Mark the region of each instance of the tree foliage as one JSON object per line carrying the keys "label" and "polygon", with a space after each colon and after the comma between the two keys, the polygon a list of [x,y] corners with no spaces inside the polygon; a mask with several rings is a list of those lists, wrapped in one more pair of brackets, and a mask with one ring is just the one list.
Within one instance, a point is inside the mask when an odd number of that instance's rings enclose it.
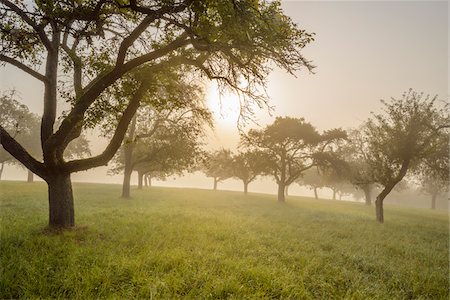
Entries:
{"label": "tree foliage", "polygon": [[245,140],[245,145],[251,149],[258,149],[264,152],[269,158],[268,163],[271,173],[278,185],[278,200],[284,202],[284,189],[291,184],[301,176],[303,172],[315,166],[326,166],[332,164],[337,161],[333,151],[334,144],[346,136],[345,132],[339,129],[334,129],[320,133],[309,123],[302,119],[286,117],[277,117],[273,124],[269,125],[263,129],[253,129],[249,131]]}
{"label": "tree foliage", "polygon": [[390,102],[382,101],[384,108],[384,114],[376,114],[367,122],[365,131],[368,141],[368,161],[373,179],[384,188],[377,197],[376,204],[377,219],[380,223],[384,221],[382,201],[404,177],[409,171],[420,170],[425,162],[433,157],[442,150],[442,135],[449,135],[449,124],[448,105],[438,103],[437,96],[433,97],[410,90],[399,99],[392,98]]}
{"label": "tree foliage", "polygon": [[242,181],[244,185],[244,192],[247,193],[248,189],[248,184],[252,182],[259,176],[268,174],[270,170],[267,163],[268,158],[263,152],[255,150],[245,150],[238,153],[232,156],[231,167],[231,176]]}
{"label": "tree foliage", "polygon": [[213,189],[216,190],[217,188],[217,184],[222,181],[232,177],[233,176],[232,169],[232,154],[230,150],[226,149],[221,149],[211,152],[207,152],[204,154],[203,161],[201,169],[206,176],[213,178],[214,182]]}

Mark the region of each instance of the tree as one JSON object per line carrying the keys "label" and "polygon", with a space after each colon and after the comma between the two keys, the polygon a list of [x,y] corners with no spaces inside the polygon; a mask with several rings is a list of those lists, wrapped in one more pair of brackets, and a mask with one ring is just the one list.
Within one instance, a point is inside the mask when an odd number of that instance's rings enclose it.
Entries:
{"label": "tree", "polygon": [[364,124],[356,129],[350,130],[347,141],[342,149],[342,155],[347,163],[349,172],[347,174],[348,180],[358,189],[362,190],[364,194],[365,204],[370,206],[372,202],[372,195],[373,191],[376,186],[376,181],[373,177],[370,167],[368,154],[368,140],[364,134],[365,129]]}
{"label": "tree", "polygon": [[[134,150],[138,141],[145,143],[144,139],[151,139],[149,146],[145,155],[141,147],[141,166],[139,174],[139,183],[143,178],[143,167],[162,159],[161,155],[154,158],[150,157],[151,152],[160,153],[162,147],[168,147],[166,142],[170,139],[173,143],[166,151],[167,159],[174,159],[172,166],[176,168],[175,160],[181,159],[182,149],[174,150],[173,146],[184,147],[179,142],[178,138],[185,138],[187,150],[192,144],[196,144],[199,136],[203,134],[203,126],[208,125],[212,126],[211,115],[204,105],[202,89],[194,83],[194,78],[189,78],[190,82],[187,82],[187,76],[179,71],[188,71],[184,70],[173,70],[164,73],[161,79],[162,85],[152,89],[152,93],[147,94],[145,104],[141,106],[131,123],[123,147],[123,164],[124,178],[122,192],[122,198],[130,198],[130,179],[135,165]],[[115,120],[111,120],[105,128],[109,129]],[[161,147],[156,146],[159,137],[161,140]],[[159,171],[150,166],[149,171]],[[177,132],[183,133],[176,138]],[[168,169],[168,163],[164,169]],[[175,155],[170,158],[170,154]],[[169,132],[173,133],[171,137]],[[160,165],[165,163],[161,161]]]}
{"label": "tree", "polygon": [[[72,190],[70,177],[72,173],[86,170],[107,164],[120,146],[130,123],[142,99],[157,79],[158,72],[180,65],[191,65],[206,78],[217,80],[223,88],[230,87],[260,104],[264,104],[267,98],[258,96],[257,88],[264,84],[272,66],[276,65],[291,73],[304,67],[311,69],[310,63],[301,56],[301,49],[313,40],[313,36],[298,28],[282,11],[278,1],[228,0],[201,1],[197,0],[186,0],[139,2],[134,0],[116,1],[20,1],[0,0],[0,33],[1,37],[0,61],[14,66],[44,84],[42,117],[40,134],[43,161],[37,160],[13,137],[13,133],[0,126],[0,142],[7,151],[29,169],[47,182],[49,197],[49,226],[62,228],[74,226],[75,222]],[[119,120],[110,140],[103,152],[93,157],[65,161],[63,157],[68,144],[80,135],[83,129],[95,127],[103,119],[112,113]],[[121,86],[121,80],[131,72],[138,72],[132,97],[112,100],[108,95],[113,89]],[[63,114],[60,126],[55,128],[58,92],[72,107]],[[61,83],[59,73],[63,74],[66,80]],[[244,100],[243,111],[249,107]]]}
{"label": "tree", "polygon": [[423,162],[417,170],[415,174],[419,181],[420,189],[422,192],[431,196],[431,208],[436,209],[436,200],[438,196],[449,192],[449,157],[448,153],[449,135],[443,134],[438,137],[436,148],[436,151],[435,151],[423,160]]}
{"label": "tree", "polygon": [[278,186],[278,202],[285,202],[285,187],[289,185],[299,178],[303,172],[315,166],[322,165],[328,165],[333,162],[333,144],[346,136],[345,132],[339,129],[330,130],[320,134],[310,123],[306,122],[303,118],[299,119],[287,117],[277,117],[274,123],[261,130],[253,129],[249,131],[245,141],[246,146],[263,151],[270,159],[268,163],[271,170],[271,174],[274,178]]}
{"label": "tree", "polygon": [[213,190],[217,190],[218,183],[229,178],[233,176],[232,169],[231,171],[232,163],[232,155],[230,150],[225,149],[221,149],[216,151],[204,154],[203,164],[202,169],[205,175],[209,177],[213,178]]}
{"label": "tree", "polygon": [[383,201],[392,190],[405,176],[409,171],[420,169],[420,165],[428,158],[432,157],[440,150],[439,141],[442,135],[448,135],[449,119],[447,111],[448,105],[444,104],[438,108],[437,96],[433,97],[410,90],[399,99],[392,98],[390,102],[382,101],[385,114],[375,114],[367,123],[365,133],[368,140],[368,160],[372,175],[376,182],[382,186],[382,190],[376,198],[376,218],[378,222],[384,223]]}
{"label": "tree", "polygon": [[267,174],[269,171],[267,163],[267,159],[266,155],[262,152],[253,150],[254,151],[244,151],[232,156],[231,165],[231,176],[242,181],[244,188],[244,193],[247,194],[248,190],[248,185],[255,180],[257,176]]}
{"label": "tree", "polygon": [[[14,90],[7,92],[3,92],[0,98],[0,125],[9,131],[14,138],[22,143],[30,146],[34,146],[34,142],[39,135],[36,131],[36,124],[38,124],[38,117],[29,111],[28,107],[19,103],[16,99],[18,94]],[[17,162],[12,155],[2,148],[0,150],[0,161],[1,165],[0,172],[0,179],[5,165],[6,164],[17,164]],[[35,147],[29,152],[35,157],[37,156]]]}
{"label": "tree", "polygon": [[[190,169],[197,165],[198,159],[202,153],[200,139],[203,135],[203,121],[199,115],[200,113],[209,121],[209,111],[199,108],[198,111],[192,109],[160,113],[160,117],[153,118],[152,110],[148,108],[141,111],[140,118],[140,125],[136,129],[135,140],[131,142],[132,146],[124,144],[116,157],[113,173],[118,173],[128,168],[132,171],[138,171],[138,187],[141,188],[144,182],[144,176],[151,177],[156,177],[162,179],[172,175],[180,175],[185,171]],[[127,192],[127,195],[122,194],[122,197],[126,196],[130,197],[129,176],[127,181],[123,182],[129,186],[124,186],[123,191]],[[125,160],[125,156],[131,154],[130,161]]]}
{"label": "tree", "polygon": [[318,199],[318,189],[319,189],[325,186],[323,177],[320,173],[318,168],[311,168],[302,173],[302,174],[296,181],[300,186],[304,186],[308,188],[313,190],[314,192],[315,199]]}

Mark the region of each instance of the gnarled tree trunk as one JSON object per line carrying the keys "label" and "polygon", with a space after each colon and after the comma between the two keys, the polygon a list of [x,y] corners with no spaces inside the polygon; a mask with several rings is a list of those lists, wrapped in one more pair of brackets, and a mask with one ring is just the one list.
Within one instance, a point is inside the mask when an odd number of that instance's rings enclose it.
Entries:
{"label": "gnarled tree trunk", "polygon": [[70,173],[59,173],[49,176],[46,180],[48,185],[49,203],[49,226],[53,228],[67,228],[75,225],[74,206],[72,186],[70,177]]}

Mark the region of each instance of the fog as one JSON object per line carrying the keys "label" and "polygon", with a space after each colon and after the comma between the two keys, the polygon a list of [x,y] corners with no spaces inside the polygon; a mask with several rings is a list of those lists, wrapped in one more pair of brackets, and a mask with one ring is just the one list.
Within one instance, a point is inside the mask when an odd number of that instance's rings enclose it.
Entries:
{"label": "fog", "polygon": [[[306,71],[300,72],[294,77],[275,68],[268,81],[268,95],[275,110],[270,114],[264,109],[256,112],[258,125],[263,126],[273,122],[275,116],[303,117],[320,130],[335,128],[347,129],[357,126],[369,117],[372,111],[378,112],[381,108],[379,100],[399,96],[410,87],[433,95],[438,94],[441,99],[448,99],[448,2],[312,2],[286,1],[282,3],[286,12],[300,27],[316,34],[316,40],[305,48],[303,54],[317,66],[313,74]],[[215,128],[207,134],[208,149],[226,148],[235,150],[239,141],[239,132],[236,125],[237,115],[236,99],[231,95],[224,95],[220,101],[216,86],[210,84],[206,93],[206,101],[214,114]],[[42,114],[42,85],[13,67],[7,66],[0,69],[0,88],[4,90],[16,88],[24,104],[37,114]],[[172,177],[165,181],[156,181],[154,185],[179,187],[212,188],[212,179],[199,172],[176,178]],[[71,175],[74,182],[122,183],[121,175],[107,175],[107,166]],[[249,191],[276,194],[276,183],[264,177],[250,184]],[[87,132],[90,143],[92,154],[100,153],[108,142],[95,131]],[[7,180],[22,180],[26,178],[26,170],[11,166],[7,166],[2,177]],[[232,190],[242,190],[242,183],[236,180],[229,179],[219,184],[219,189]],[[289,190],[290,194],[313,196],[312,191],[294,184]],[[331,192],[323,188],[320,197],[331,198]],[[244,129],[255,128],[256,124],[250,123]],[[133,173],[132,182],[136,184],[137,179]],[[58,111],[63,111],[65,107],[62,103]],[[352,200],[349,196],[343,200]]]}

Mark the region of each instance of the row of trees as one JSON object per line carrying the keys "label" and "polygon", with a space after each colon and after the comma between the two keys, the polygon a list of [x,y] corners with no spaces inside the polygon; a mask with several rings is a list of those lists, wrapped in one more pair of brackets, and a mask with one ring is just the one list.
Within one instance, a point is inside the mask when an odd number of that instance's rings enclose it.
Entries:
{"label": "row of trees", "polygon": [[[346,132],[340,129],[334,129],[320,133],[310,124],[303,119],[296,119],[288,117],[277,117],[274,123],[263,129],[253,129],[243,136],[240,144],[241,152],[235,157],[227,149],[212,153],[204,169],[206,175],[214,178],[214,189],[218,181],[233,177],[243,180],[245,192],[249,183],[259,175],[272,177],[278,185],[278,201],[285,202],[285,188],[295,182],[311,186],[314,190],[317,198],[317,188],[327,186],[332,188],[334,195],[339,191],[344,192],[351,184],[364,192],[366,204],[371,205],[371,194],[376,186],[379,191],[375,201],[377,221],[384,222],[383,203],[386,197],[404,178],[408,177],[420,183],[423,190],[432,195],[432,207],[434,208],[437,195],[448,190],[449,180],[449,158],[448,154],[449,136],[449,123],[448,106],[445,102],[439,103],[437,97],[432,97],[409,90],[401,98],[382,101],[384,113],[375,114],[359,128]],[[244,157],[252,157],[252,164],[245,161]]]}
{"label": "row of trees", "polygon": [[[137,171],[139,189],[153,177],[164,179],[169,176],[200,170],[213,179],[215,190],[218,183],[228,178],[235,178],[243,182],[244,192],[248,192],[248,185],[259,176],[271,176],[278,184],[278,201],[284,202],[287,187],[294,183],[311,187],[318,199],[317,188],[328,187],[333,190],[333,195],[352,192],[351,185],[364,192],[366,204],[371,205],[371,195],[375,187],[379,192],[376,202],[377,220],[383,222],[383,201],[387,194],[407,176],[419,183],[424,191],[432,196],[432,207],[434,208],[437,195],[448,190],[448,117],[445,104],[438,107],[437,99],[409,90],[401,99],[383,103],[385,108],[384,113],[375,115],[358,128],[347,132],[340,129],[334,129],[320,133],[309,123],[302,119],[278,117],[274,123],[262,129],[253,129],[242,135],[239,152],[235,154],[225,149],[209,153],[202,150],[205,124],[211,126],[211,115],[203,105],[200,86],[184,85],[181,77],[172,77],[174,86],[169,89],[167,84],[158,88],[158,99],[164,103],[173,102],[169,111],[165,106],[147,105],[139,108],[130,125],[124,142],[114,160],[112,173],[124,173],[122,197],[130,197],[130,180],[132,171]],[[1,96],[1,114],[6,126],[18,140],[22,139],[37,157],[41,156],[38,137],[37,116],[29,112],[27,108],[15,100],[13,92]],[[81,135],[70,144],[65,155],[69,157],[90,154],[86,139]],[[6,163],[17,163],[3,148],[0,152],[2,167]],[[114,123],[111,119],[103,124],[105,135]]]}
{"label": "row of trees", "polygon": [[[75,217],[70,175],[74,173],[108,164],[125,141],[123,148],[124,192],[126,198],[132,169],[144,174],[165,174],[163,165],[154,170],[155,163],[147,159],[170,151],[160,145],[179,137],[179,146],[201,138],[200,123],[208,122],[209,115],[187,97],[205,79],[217,81],[222,89],[230,88],[241,95],[241,111],[249,113],[250,100],[264,106],[268,100],[257,92],[264,84],[273,64],[291,73],[303,68],[311,70],[313,66],[301,55],[301,50],[313,40],[313,35],[297,27],[281,10],[279,1],[228,0],[120,1],[18,1],[0,0],[0,62],[16,67],[43,84],[43,112],[39,125],[39,153],[34,155],[26,139],[22,140],[15,124],[1,118],[0,141],[2,148],[32,172],[47,181],[49,196],[49,226],[66,228],[75,225]],[[409,172],[424,176],[437,176],[448,183],[448,158],[442,156],[448,144],[448,114],[436,99],[409,91],[400,99],[385,102],[385,113],[375,115],[362,127],[361,145],[345,141],[349,139],[343,130],[335,129],[320,133],[304,119],[280,118],[266,128],[250,130],[242,139],[243,151],[265,156],[266,168],[278,185],[278,200],[284,201],[284,188],[300,178],[307,170],[315,167],[332,170],[362,186],[380,185],[382,189],[376,200],[377,221],[383,222],[383,199]],[[102,153],[75,158],[70,155],[70,148],[86,129],[102,127],[110,141]],[[70,108],[57,118],[57,105],[60,98],[70,104]],[[138,153],[155,147],[154,156]],[[189,148],[192,154],[198,151],[196,144]],[[192,160],[186,160],[182,169],[192,164]],[[158,143],[150,145],[152,135]],[[184,138],[181,133],[192,129]],[[186,126],[176,128],[171,123]],[[363,167],[346,167],[359,164]],[[353,146],[360,149],[350,151]]]}

